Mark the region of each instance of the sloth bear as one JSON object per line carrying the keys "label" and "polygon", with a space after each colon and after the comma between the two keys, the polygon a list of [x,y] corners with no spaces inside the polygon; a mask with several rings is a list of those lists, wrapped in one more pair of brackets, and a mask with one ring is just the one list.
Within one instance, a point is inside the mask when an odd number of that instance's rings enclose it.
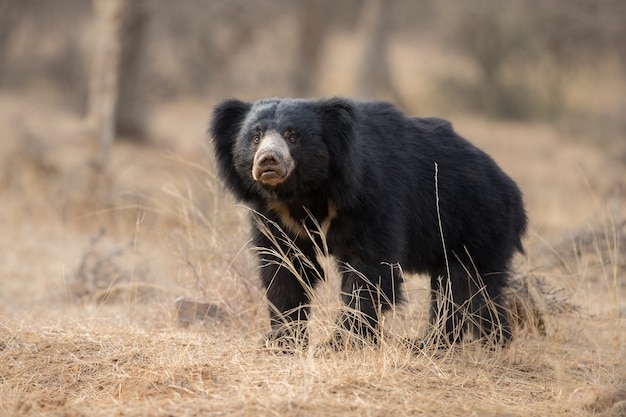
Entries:
{"label": "sloth bear", "polygon": [[233,195],[251,208],[253,243],[258,249],[261,279],[269,303],[271,330],[265,341],[273,348],[286,349],[306,345],[311,292],[324,276],[317,258],[320,249],[336,258],[341,274],[341,295],[345,305],[330,345],[337,347],[366,340],[377,343],[381,314],[403,300],[402,271],[429,274],[431,281],[430,324],[438,336],[424,339],[428,342],[449,344],[461,341],[464,335],[504,346],[510,340],[511,334],[503,291],[508,284],[510,260],[516,251],[523,252],[521,239],[528,225],[521,194],[515,182],[502,171],[491,157],[457,134],[450,123],[442,119],[408,117],[390,103],[339,98],[322,99],[269,99],[247,102],[232,99],[221,102],[214,110],[209,130],[219,175]]}

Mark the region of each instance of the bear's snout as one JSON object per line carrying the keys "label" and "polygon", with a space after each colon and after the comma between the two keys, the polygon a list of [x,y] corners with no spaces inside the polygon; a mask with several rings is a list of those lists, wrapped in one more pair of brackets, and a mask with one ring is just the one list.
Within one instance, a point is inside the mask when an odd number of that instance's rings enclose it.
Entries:
{"label": "bear's snout", "polygon": [[283,161],[284,158],[279,154],[271,150],[268,150],[264,152],[258,152],[255,156],[255,167],[253,171],[253,175],[256,180],[273,185],[274,182],[280,182],[285,177],[286,171]]}
{"label": "bear's snout", "polygon": [[254,157],[252,175],[255,180],[267,185],[274,186],[284,181],[289,175],[293,169],[294,163],[290,153],[289,147],[281,136],[276,133],[267,133],[261,141]]}

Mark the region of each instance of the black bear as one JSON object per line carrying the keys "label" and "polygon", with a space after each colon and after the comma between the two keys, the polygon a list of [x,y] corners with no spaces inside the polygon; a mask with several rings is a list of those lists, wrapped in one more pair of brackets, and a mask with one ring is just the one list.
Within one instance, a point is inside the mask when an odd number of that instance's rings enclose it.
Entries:
{"label": "black bear", "polygon": [[292,347],[295,339],[306,343],[311,291],[323,276],[315,253],[321,243],[338,262],[342,274],[341,293],[345,305],[332,344],[338,346],[364,339],[376,341],[380,315],[402,299],[402,271],[430,274],[432,290],[430,324],[440,332],[437,342],[452,343],[460,341],[468,330],[476,338],[504,345],[512,338],[503,293],[509,277],[509,264],[516,250],[523,252],[521,240],[528,225],[521,194],[515,182],[502,171],[491,157],[454,132],[451,123],[438,118],[409,118],[390,103],[332,98],[317,100],[293,99],[267,99],[251,102],[228,99],[214,109],[209,131],[220,176],[233,194],[253,210],[253,244],[259,248],[260,274],[270,306],[271,331],[267,339],[273,346]]}

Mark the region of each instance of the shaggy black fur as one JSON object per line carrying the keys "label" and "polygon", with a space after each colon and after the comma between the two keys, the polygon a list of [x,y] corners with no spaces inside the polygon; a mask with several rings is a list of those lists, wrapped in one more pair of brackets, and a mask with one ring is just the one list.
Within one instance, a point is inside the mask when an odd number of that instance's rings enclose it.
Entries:
{"label": "shaggy black fur", "polygon": [[[282,259],[269,251],[260,251],[261,278],[270,303],[271,339],[284,342],[293,335],[305,336],[311,290],[323,276],[316,255],[317,240],[303,230],[321,226],[329,253],[335,257],[342,272],[342,295],[346,308],[339,320],[340,325],[358,335],[376,340],[379,315],[403,299],[401,270],[430,274],[432,287],[431,324],[441,330],[441,340],[447,343],[461,341],[465,330],[471,329],[476,337],[504,345],[511,337],[507,314],[503,304],[503,289],[507,286],[509,264],[516,250],[523,251],[521,239],[528,225],[521,194],[514,181],[499,168],[492,158],[455,133],[449,121],[433,118],[409,118],[389,103],[335,98],[321,100],[269,99],[252,102],[229,100],[223,102],[214,109],[210,130],[220,176],[235,196],[261,215],[253,223],[253,243],[258,247],[279,249],[289,257],[299,274],[295,276]],[[299,249],[300,254],[280,239],[284,231]],[[345,343],[344,337],[338,331],[334,343]]]}

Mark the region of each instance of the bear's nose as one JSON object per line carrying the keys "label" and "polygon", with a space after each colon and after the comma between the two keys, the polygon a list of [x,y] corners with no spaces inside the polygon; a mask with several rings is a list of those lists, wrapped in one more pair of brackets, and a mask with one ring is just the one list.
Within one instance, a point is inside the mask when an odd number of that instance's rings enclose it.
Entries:
{"label": "bear's nose", "polygon": [[277,153],[273,151],[267,151],[257,155],[256,159],[257,167],[262,168],[274,167],[281,164],[282,160],[281,156]]}

